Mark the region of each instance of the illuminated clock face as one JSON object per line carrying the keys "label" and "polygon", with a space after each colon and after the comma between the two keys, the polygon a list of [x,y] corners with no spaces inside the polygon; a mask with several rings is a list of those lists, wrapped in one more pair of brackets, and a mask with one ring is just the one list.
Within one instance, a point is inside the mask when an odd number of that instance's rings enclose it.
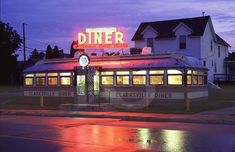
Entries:
{"label": "illuminated clock face", "polygon": [[85,55],[81,55],[79,59],[79,62],[82,67],[86,67],[89,63],[90,62],[88,56],[84,54]]}

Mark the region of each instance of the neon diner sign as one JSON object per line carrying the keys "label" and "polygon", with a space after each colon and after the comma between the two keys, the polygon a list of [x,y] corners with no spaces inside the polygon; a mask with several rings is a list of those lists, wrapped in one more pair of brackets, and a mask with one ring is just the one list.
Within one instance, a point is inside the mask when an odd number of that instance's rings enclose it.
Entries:
{"label": "neon diner sign", "polygon": [[86,28],[85,32],[78,32],[77,43],[75,46],[72,46],[76,49],[95,49],[112,48],[126,48],[128,47],[128,43],[124,43],[124,33],[120,31],[115,27],[110,27],[108,28]]}

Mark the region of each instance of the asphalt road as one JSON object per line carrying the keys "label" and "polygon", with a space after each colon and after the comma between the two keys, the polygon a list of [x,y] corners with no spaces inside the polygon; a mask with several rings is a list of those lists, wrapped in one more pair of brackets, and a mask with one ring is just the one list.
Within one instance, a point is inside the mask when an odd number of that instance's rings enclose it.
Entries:
{"label": "asphalt road", "polygon": [[131,151],[140,152],[156,151],[171,152],[235,152],[235,126],[231,125],[212,125],[181,123],[170,123],[148,122],[123,121],[116,119],[81,118],[70,118],[48,117],[26,116],[2,116],[0,118],[0,151],[3,152],[94,152],[112,151],[133,152]]}

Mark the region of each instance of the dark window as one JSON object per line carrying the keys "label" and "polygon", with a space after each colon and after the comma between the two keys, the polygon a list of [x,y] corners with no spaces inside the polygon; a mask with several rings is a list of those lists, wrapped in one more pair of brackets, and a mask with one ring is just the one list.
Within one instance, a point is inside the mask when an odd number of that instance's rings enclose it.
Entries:
{"label": "dark window", "polygon": [[206,65],[206,61],[204,59],[203,64],[205,67]]}
{"label": "dark window", "polygon": [[215,74],[217,72],[217,68],[216,63],[215,61]]}
{"label": "dark window", "polygon": [[218,57],[220,57],[220,46],[218,46]]}
{"label": "dark window", "polygon": [[152,47],[153,49],[153,38],[147,38],[147,47]]}
{"label": "dark window", "polygon": [[213,41],[211,39],[211,43],[210,46],[212,52],[213,50]]}
{"label": "dark window", "polygon": [[180,35],[179,38],[179,48],[182,49],[186,49],[186,36],[184,35]]}

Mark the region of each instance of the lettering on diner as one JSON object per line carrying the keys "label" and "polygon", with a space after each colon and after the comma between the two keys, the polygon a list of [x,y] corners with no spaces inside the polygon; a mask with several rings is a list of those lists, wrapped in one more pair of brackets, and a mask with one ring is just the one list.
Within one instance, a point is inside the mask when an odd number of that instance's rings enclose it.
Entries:
{"label": "lettering on diner", "polygon": [[39,96],[54,97],[72,97],[74,96],[74,92],[62,90],[60,91],[24,91],[24,96]]}
{"label": "lettering on diner", "polygon": [[86,31],[84,32],[80,32],[78,33],[78,37],[77,44],[76,44],[72,47],[75,49],[89,49],[93,48],[93,49],[112,48],[127,48],[129,44],[125,43],[124,42],[124,33],[120,31],[115,27],[110,27],[108,28],[86,28]]}
{"label": "lettering on diner", "polygon": [[[116,97],[121,98],[144,98],[148,97],[149,98],[164,99],[171,99],[172,97],[172,93],[170,92],[154,92],[156,93],[152,92],[154,93],[148,92],[150,93],[146,92],[116,92]],[[155,95],[153,96],[150,95]]]}

